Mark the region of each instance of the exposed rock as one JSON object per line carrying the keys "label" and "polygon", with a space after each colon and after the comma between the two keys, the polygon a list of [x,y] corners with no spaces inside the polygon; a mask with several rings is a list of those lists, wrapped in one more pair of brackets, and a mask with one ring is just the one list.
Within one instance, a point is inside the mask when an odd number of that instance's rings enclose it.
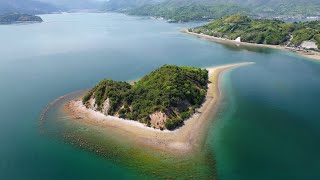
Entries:
{"label": "exposed rock", "polygon": [[89,101],[89,108],[95,110],[96,111],[97,110],[97,106],[95,102],[96,102],[95,98],[91,98]]}
{"label": "exposed rock", "polygon": [[150,115],[150,119],[151,119],[150,121],[151,127],[158,129],[164,129],[165,127],[165,123],[168,118],[166,114],[162,112],[157,111]]}
{"label": "exposed rock", "polygon": [[108,97],[107,100],[103,103],[101,112],[106,115],[108,115],[108,111],[110,107],[110,101]]}

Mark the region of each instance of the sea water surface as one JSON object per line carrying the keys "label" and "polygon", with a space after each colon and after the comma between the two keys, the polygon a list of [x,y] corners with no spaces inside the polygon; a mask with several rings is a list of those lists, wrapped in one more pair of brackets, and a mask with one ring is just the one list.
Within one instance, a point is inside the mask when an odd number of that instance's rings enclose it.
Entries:
{"label": "sea water surface", "polygon": [[[179,32],[181,28],[197,26],[202,23],[170,24],[164,21],[109,13],[101,14],[75,14],[41,15],[45,22],[38,24],[8,25],[0,25],[0,98],[0,179],[98,179],[115,178],[119,179],[180,178],[213,178],[225,180],[233,179],[254,180],[272,179],[276,180],[311,179],[320,179],[320,114],[318,102],[320,102],[320,63],[289,52],[264,48],[252,48],[218,44],[202,40]],[[150,153],[143,163],[133,163],[139,160],[139,149],[131,150],[129,146],[121,149],[110,149],[111,156],[102,156],[87,149],[67,143],[59,138],[42,134],[39,125],[39,117],[44,108],[55,99],[65,94],[79,90],[90,88],[102,79],[129,80],[137,79],[164,64],[170,64],[206,67],[247,61],[256,62],[256,64],[235,69],[224,74],[221,81],[223,96],[218,115],[212,120],[203,150],[204,155],[190,160],[173,160],[157,165],[156,153]],[[91,131],[78,125],[75,132]],[[122,151],[122,158],[116,152]],[[210,160],[214,158],[214,167]]]}

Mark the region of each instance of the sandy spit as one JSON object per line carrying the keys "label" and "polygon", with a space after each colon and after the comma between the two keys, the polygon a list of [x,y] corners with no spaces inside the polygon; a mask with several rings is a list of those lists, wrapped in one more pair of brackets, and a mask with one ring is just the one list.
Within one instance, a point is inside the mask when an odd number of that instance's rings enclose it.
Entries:
{"label": "sandy spit", "polygon": [[282,50],[285,50],[297,53],[302,56],[313,59],[318,60],[320,60],[320,53],[318,52],[312,51],[310,50],[307,52],[303,50],[299,50],[292,48],[284,46],[279,45],[275,45],[259,44],[243,42],[239,42],[232,40],[231,40],[224,38],[220,38],[203,34],[199,34],[191,32],[190,32],[187,30],[181,30],[182,33],[190,34],[191,35],[207,40],[224,44],[233,44],[246,46],[257,47],[264,47]]}
{"label": "sandy spit", "polygon": [[130,139],[139,146],[145,146],[164,151],[175,153],[183,153],[201,150],[207,131],[208,123],[216,113],[218,104],[220,99],[219,80],[222,73],[226,70],[237,67],[252,64],[251,62],[246,62],[244,63],[232,64],[206,68],[209,72],[209,79],[211,83],[208,86],[208,90],[205,102],[190,119],[186,120],[184,125],[178,129],[171,131],[166,130],[162,131],[157,129],[150,128],[143,124],[135,121],[122,119],[116,117],[108,116],[90,109],[88,109],[83,105],[79,99],[75,99],[67,103],[64,108],[66,112],[71,118],[71,119],[92,125],[102,127],[113,132],[117,133]]}

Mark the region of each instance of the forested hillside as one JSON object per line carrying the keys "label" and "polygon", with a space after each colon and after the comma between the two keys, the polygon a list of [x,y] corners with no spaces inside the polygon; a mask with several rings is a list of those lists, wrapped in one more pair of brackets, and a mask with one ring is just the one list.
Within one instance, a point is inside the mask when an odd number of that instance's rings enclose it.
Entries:
{"label": "forested hillside", "polygon": [[319,39],[320,35],[320,21],[316,21],[295,23],[288,23],[281,21],[277,20],[259,19],[258,20],[252,19],[246,16],[238,15],[234,15],[228,17],[215,20],[205,25],[198,27],[189,29],[190,32],[200,33],[216,37],[220,37],[229,39],[234,40],[239,37],[241,38],[241,41],[245,42],[261,44],[282,45],[298,46],[304,41],[313,41],[317,43],[318,47],[320,47],[320,43]]}

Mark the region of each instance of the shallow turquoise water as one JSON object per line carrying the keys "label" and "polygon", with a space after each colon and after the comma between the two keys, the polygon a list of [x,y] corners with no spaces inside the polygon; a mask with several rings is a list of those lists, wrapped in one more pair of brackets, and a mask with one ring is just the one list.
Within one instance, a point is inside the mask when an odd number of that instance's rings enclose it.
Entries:
{"label": "shallow turquoise water", "polygon": [[259,65],[248,68],[237,69],[232,73],[225,77],[225,103],[221,108],[220,118],[212,125],[211,138],[208,143],[216,154],[218,165],[217,164],[220,179],[319,179],[320,175],[318,171],[320,155],[318,153],[320,149],[319,138],[320,114],[316,104],[319,100],[319,91],[320,79],[317,77],[320,70],[319,66],[310,62],[282,60],[276,66],[266,63],[259,67]]}
{"label": "shallow turquoise water", "polygon": [[[62,14],[58,15],[43,15],[44,23],[38,24],[0,26],[1,39],[0,44],[0,93],[2,97],[0,103],[0,179],[87,179],[118,178],[125,179],[156,178],[146,172],[111,159],[101,157],[91,152],[39,133],[39,115],[48,103],[60,96],[77,90],[89,88],[103,78],[110,78],[118,80],[131,80],[142,76],[164,64],[188,65],[202,67],[248,61],[255,61],[255,65],[239,68],[227,73],[222,80],[224,97],[218,116],[211,125],[205,148],[216,159],[217,179],[319,179],[320,145],[319,141],[320,131],[320,112],[317,104],[320,100],[320,66],[318,62],[305,59],[289,52],[268,49],[227,46],[205,41],[180,33],[179,28],[199,25],[197,23],[183,24],[168,24],[163,21],[127,16],[119,14]],[[158,178],[165,178],[161,173]]]}

